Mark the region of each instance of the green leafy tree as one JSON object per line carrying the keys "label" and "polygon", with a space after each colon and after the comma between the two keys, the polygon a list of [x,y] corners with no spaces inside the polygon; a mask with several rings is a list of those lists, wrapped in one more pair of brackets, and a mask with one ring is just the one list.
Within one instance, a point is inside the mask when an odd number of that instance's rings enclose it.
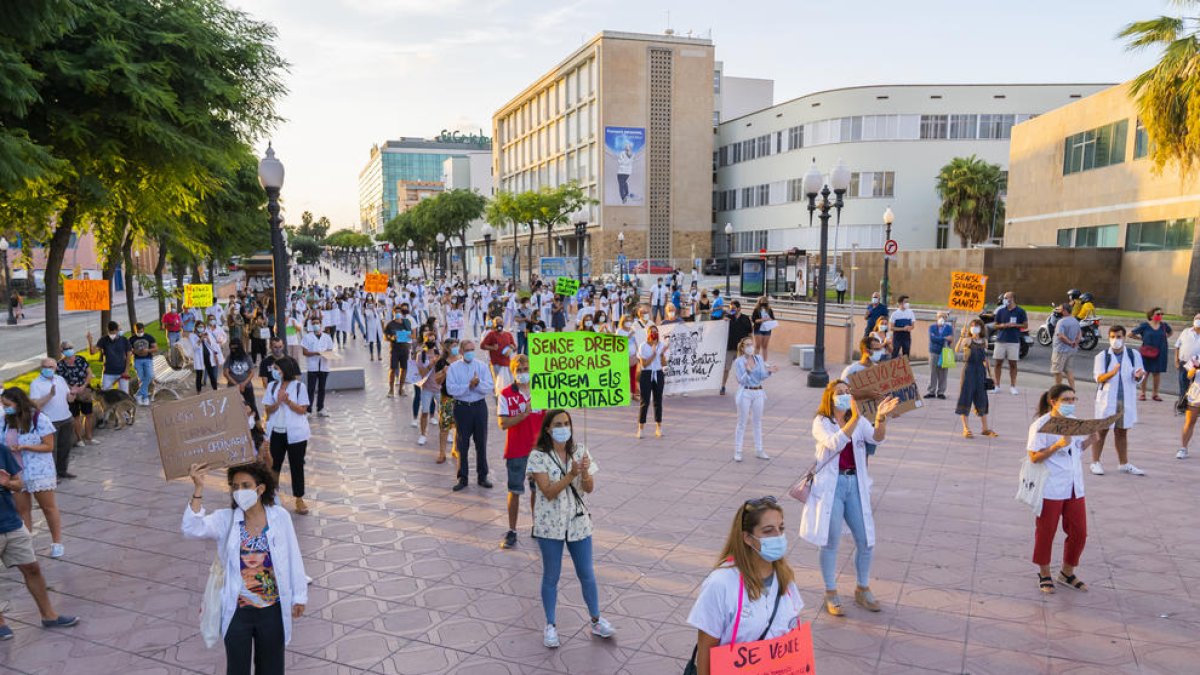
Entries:
{"label": "green leafy tree", "polygon": [[[427,233],[419,227],[411,210],[398,214],[386,223],[377,239],[391,243],[394,253],[402,253],[405,258],[410,258],[412,253],[432,250],[435,242],[434,235]],[[426,255],[417,255],[416,261],[421,267],[423,276],[427,276]],[[407,248],[410,240],[414,244],[412,249]],[[412,264],[412,260],[408,259],[405,264]],[[402,271],[407,275],[408,269]]]}
{"label": "green leafy tree", "polygon": [[310,264],[316,262],[320,257],[322,250],[320,243],[312,237],[298,234],[291,237],[288,243],[289,247],[298,257],[300,264]]}
{"label": "green leafy tree", "polygon": [[962,248],[989,239],[992,223],[1004,221],[1004,204],[1002,199],[1003,177],[1000,167],[973,156],[954,158],[940,170],[936,180],[936,190],[941,201],[939,217],[942,222],[952,223],[954,232],[959,237]]}
{"label": "green leafy tree", "polygon": [[[536,221],[546,231],[547,252],[552,251],[552,233],[555,226],[571,224],[572,216],[588,206],[599,202],[589,196],[573,181],[553,188],[544,188],[536,193],[539,203]],[[532,229],[531,227],[530,246],[530,272],[532,272]]]}
{"label": "green leafy tree", "polygon": [[[538,193],[531,191],[519,193],[500,192],[490,201],[485,209],[485,219],[499,230],[511,229],[513,238],[512,267],[515,281],[519,281],[517,272],[519,268],[518,260],[519,250],[518,235],[522,227],[530,231],[530,243],[532,243],[534,226],[541,214]],[[532,256],[530,256],[530,267],[532,268]],[[528,274],[532,274],[531,268]]]}
{"label": "green leafy tree", "polygon": [[[448,247],[453,245],[453,239],[458,238],[460,246],[465,253],[466,245],[466,233],[472,223],[482,217],[487,203],[487,199],[472,190],[462,189],[452,189],[421,201],[411,209],[418,226],[436,239],[438,232],[446,237]],[[469,275],[466,258],[465,254],[461,257],[462,275],[465,280]]]}

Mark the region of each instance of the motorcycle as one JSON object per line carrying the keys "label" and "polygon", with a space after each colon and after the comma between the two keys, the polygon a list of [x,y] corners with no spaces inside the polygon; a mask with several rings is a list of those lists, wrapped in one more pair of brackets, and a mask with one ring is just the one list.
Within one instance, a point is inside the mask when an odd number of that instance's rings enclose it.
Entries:
{"label": "motorcycle", "polygon": [[[1086,351],[1090,351],[1096,348],[1099,340],[1099,319],[1092,319],[1079,320],[1081,332],[1080,348]],[[1057,323],[1062,318],[1061,313],[1053,307],[1044,324],[1037,329],[1036,339],[1039,344],[1045,347],[1051,346]]]}
{"label": "motorcycle", "polygon": [[1051,311],[1042,326],[1039,327],[1036,334],[1036,339],[1039,344],[1045,347],[1049,347],[1052,343],[1056,325],[1058,321],[1063,317],[1058,307],[1051,307]]}

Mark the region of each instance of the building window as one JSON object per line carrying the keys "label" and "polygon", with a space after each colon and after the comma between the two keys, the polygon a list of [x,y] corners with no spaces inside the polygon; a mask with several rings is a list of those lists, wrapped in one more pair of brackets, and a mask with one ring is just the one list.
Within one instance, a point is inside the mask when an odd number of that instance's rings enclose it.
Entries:
{"label": "building window", "polygon": [[756,206],[765,206],[769,205],[769,184],[763,184],[756,187],[757,197]]}
{"label": "building window", "polygon": [[719,126],[720,122],[720,112],[715,110],[713,113],[713,126]]}
{"label": "building window", "polygon": [[1128,120],[1121,120],[1114,123],[1083,132],[1067,137],[1064,144],[1064,153],[1063,174],[1068,175],[1084,171],[1122,163],[1124,159]]}
{"label": "building window", "polygon": [[979,131],[978,138],[983,139],[1007,139],[1011,137],[1011,129],[1015,121],[1015,115],[1011,114],[985,114],[979,116]]}
{"label": "building window", "polygon": [[714,70],[713,79],[713,90],[714,94],[721,94],[721,70]]}
{"label": "building window", "polygon": [[790,202],[797,202],[806,200],[806,195],[803,194],[803,178],[796,178],[787,180],[788,200]]}
{"label": "building window", "polygon": [[948,222],[937,222],[936,241],[935,245],[937,249],[944,249],[948,248],[949,243],[950,227]]}
{"label": "building window", "polygon": [[1074,230],[1071,228],[1066,228],[1057,230],[1057,246],[1061,248],[1070,248],[1073,244],[1073,236]]}
{"label": "building window", "polygon": [[1135,145],[1133,159],[1141,159],[1148,155],[1150,148],[1150,141],[1145,127],[1141,120],[1138,118],[1135,129]]}
{"label": "building window", "polygon": [[951,139],[975,139],[977,136],[977,124],[978,116],[973,114],[955,114],[949,116],[949,128],[948,137]]}
{"label": "building window", "polygon": [[851,176],[850,185],[847,196],[852,198],[865,197],[894,197],[894,172],[853,172]]}
{"label": "building window", "polygon": [[943,139],[947,138],[947,128],[948,124],[947,115],[921,115],[919,139]]}
{"label": "building window", "polygon": [[756,140],[756,157],[765,157],[771,154],[771,142],[770,134],[760,136]]}
{"label": "building window", "polygon": [[[1118,226],[1114,225],[1083,227],[1075,229],[1073,246],[1079,248],[1116,247],[1118,238]],[[1063,230],[1059,230],[1059,237],[1061,241]]]}
{"label": "building window", "polygon": [[804,125],[800,125],[789,128],[788,133],[788,149],[791,150],[802,148],[804,143],[803,141],[804,137],[803,133],[804,129]]}
{"label": "building window", "polygon": [[1136,223],[1128,223],[1127,228],[1125,250],[1131,252],[1190,249],[1193,244],[1195,218],[1166,221],[1156,221]]}

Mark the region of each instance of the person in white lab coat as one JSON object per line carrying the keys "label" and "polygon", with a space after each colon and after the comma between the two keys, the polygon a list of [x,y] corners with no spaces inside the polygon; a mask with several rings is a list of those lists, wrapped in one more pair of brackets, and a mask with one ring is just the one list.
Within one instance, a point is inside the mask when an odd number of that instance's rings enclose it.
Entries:
{"label": "person in white lab coat", "polygon": [[898,399],[890,396],[880,401],[876,408],[874,424],[862,418],[846,382],[836,379],[826,387],[811,428],[815,441],[816,471],[801,520],[800,537],[821,548],[819,559],[825,590],[824,605],[831,616],[843,616],[843,611],[836,583],[837,554],[843,521],[849,526],[855,542],[855,567],[857,583],[854,602],[868,611],[878,612],[881,608],[869,588],[869,574],[875,539],[875,529],[871,507],[870,490],[872,483],[867,470],[867,444],[881,445],[885,441],[887,417],[898,405]]}
{"label": "person in white lab coat", "polygon": [[[1122,417],[1115,423],[1114,436],[1120,472],[1140,476],[1146,474],[1128,460],[1128,431],[1137,423],[1136,396],[1137,386],[1146,376],[1141,355],[1124,344],[1126,332],[1123,326],[1115,325],[1109,329],[1110,348],[1096,355],[1092,372],[1098,385],[1095,402],[1095,417],[1102,418],[1122,412]],[[1099,432],[1098,442],[1093,445],[1091,471],[1095,475],[1105,475],[1100,458],[1108,433],[1107,429]]]}

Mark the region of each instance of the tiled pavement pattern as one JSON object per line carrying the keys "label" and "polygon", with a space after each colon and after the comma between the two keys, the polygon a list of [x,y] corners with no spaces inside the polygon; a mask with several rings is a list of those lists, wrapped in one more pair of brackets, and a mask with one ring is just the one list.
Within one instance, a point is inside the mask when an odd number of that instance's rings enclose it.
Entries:
{"label": "tiled pavement pattern", "polygon": [[[565,563],[558,611],[562,648],[552,651],[541,646],[540,565],[523,498],[518,549],[499,550],[505,522],[501,434],[489,432],[493,488],[452,493],[453,465],[435,465],[435,447],[418,448],[410,424],[411,398],[384,398],[385,367],[365,361],[356,342],[344,362],[366,364],[368,390],[330,396],[331,419],[316,420],[309,452],[310,516],[294,517],[312,583],[307,615],[296,622],[287,668],[296,673],[574,673],[667,675],[680,672],[696,637],[684,620],[741,500],[783,492],[811,458],[810,424],[818,393],[804,387],[804,373],[790,366],[769,381],[765,428],[771,460],[731,461],[735,398],[697,395],[667,399],[665,439],[633,439],[634,410],[589,411],[575,420],[601,468],[590,507],[596,522],[595,551],[603,611],[619,631],[609,642],[590,637],[578,584]],[[1112,449],[1107,450],[1109,476],[1086,476],[1090,535],[1080,572],[1093,591],[1040,596],[1031,562],[1032,515],[1012,499],[1032,406],[1046,379],[1022,376],[1020,397],[997,393],[991,406],[999,440],[962,439],[949,401],[940,401],[895,421],[871,466],[878,535],[872,585],[885,610],[872,616],[850,604],[844,619],[817,613],[821,589],[816,550],[796,537],[800,506],[785,498],[793,564],[812,621],[819,673],[1197,672],[1200,594],[1200,532],[1196,496],[1200,459],[1174,460],[1179,423],[1168,402],[1141,404],[1143,421],[1132,433],[1134,459],[1149,477],[1118,476]],[[101,433],[102,446],[77,449],[73,468],[81,477],[60,486],[68,555],[62,560],[41,559],[57,609],[84,617],[75,629],[51,632],[36,626],[36,611],[15,570],[0,572],[0,597],[9,601],[16,639],[0,644],[0,673],[218,673],[224,670],[222,649],[205,650],[197,629],[197,605],[214,549],[210,542],[183,541],[178,528],[190,486],[162,480],[148,415],[142,414],[133,430]],[[843,541],[841,589],[852,593],[851,539]],[[40,555],[50,541],[39,513],[35,533]],[[206,492],[209,506],[223,502],[215,473]]]}

